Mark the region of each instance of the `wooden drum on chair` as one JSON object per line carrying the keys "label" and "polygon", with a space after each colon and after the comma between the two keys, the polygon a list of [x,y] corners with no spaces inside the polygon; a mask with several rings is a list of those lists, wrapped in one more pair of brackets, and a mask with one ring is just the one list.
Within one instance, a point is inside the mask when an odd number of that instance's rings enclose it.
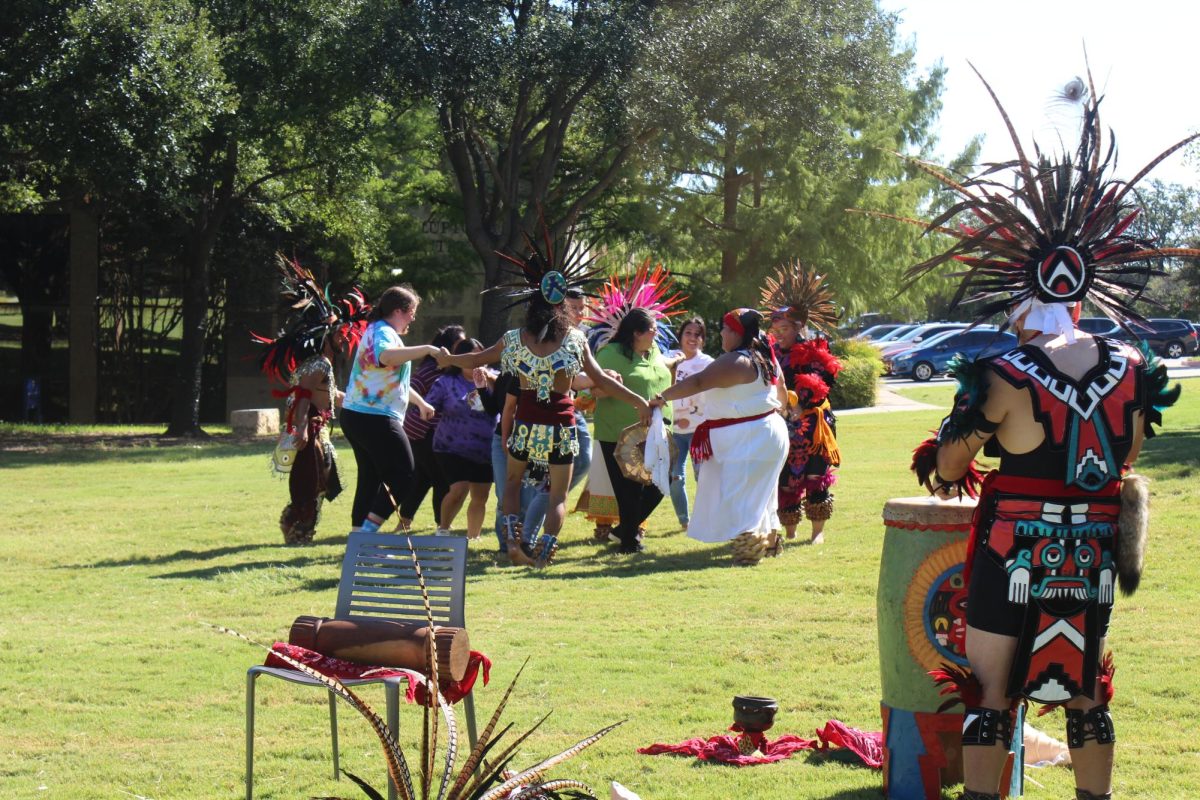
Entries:
{"label": "wooden drum on chair", "polygon": [[[966,670],[965,642],[966,624],[966,590],[962,574],[975,500],[968,499],[945,501],[927,496],[889,500],[883,510],[885,529],[877,596],[877,609],[882,695],[881,709],[885,752],[883,770],[885,796],[891,800],[938,800],[941,787],[962,782],[961,730],[963,717],[961,704],[942,714],[936,711],[948,698],[940,696],[929,671],[949,666]],[[1021,795],[1022,758],[1021,737],[1017,736],[1002,784],[1008,786],[1007,796]],[[1022,730],[1022,720],[1019,715],[1013,730]]]}

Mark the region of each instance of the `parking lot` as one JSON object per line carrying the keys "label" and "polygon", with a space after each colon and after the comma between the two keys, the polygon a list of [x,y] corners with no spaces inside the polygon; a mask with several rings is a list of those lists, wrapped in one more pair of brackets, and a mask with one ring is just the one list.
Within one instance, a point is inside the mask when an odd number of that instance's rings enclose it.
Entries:
{"label": "parking lot", "polygon": [[[1193,359],[1161,359],[1168,368],[1168,374],[1171,379],[1180,379],[1200,376],[1200,361]],[[939,375],[926,382],[916,381],[909,378],[898,378],[890,376],[883,376],[887,388],[895,390],[904,388],[919,387],[951,382],[952,379],[943,375]]]}

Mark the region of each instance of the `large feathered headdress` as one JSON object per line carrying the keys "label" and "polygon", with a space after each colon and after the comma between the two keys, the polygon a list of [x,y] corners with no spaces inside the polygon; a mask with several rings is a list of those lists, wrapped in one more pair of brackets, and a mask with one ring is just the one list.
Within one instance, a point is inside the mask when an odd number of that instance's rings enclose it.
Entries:
{"label": "large feathered headdress", "polygon": [[1143,318],[1131,307],[1141,296],[1150,275],[1162,272],[1153,263],[1165,257],[1200,258],[1200,249],[1157,247],[1154,241],[1128,232],[1139,211],[1130,192],[1158,163],[1200,135],[1191,135],[1164,151],[1127,182],[1110,177],[1116,162],[1116,148],[1111,136],[1104,143],[1097,96],[1089,74],[1088,85],[1076,78],[1067,87],[1081,105],[1082,116],[1079,142],[1073,152],[1063,152],[1052,158],[1034,146],[1035,162],[1027,156],[1009,118],[989,84],[979,75],[1001,114],[1015,148],[1016,159],[988,166],[982,173],[960,182],[939,168],[914,160],[914,164],[957,194],[960,199],[930,223],[878,213],[873,215],[914,222],[957,240],[948,250],[908,269],[912,281],[953,260],[967,268],[952,275],[962,279],[953,302],[979,303],[978,319],[1015,307],[1008,321],[1029,310],[1028,329],[1071,333],[1069,305],[1086,299],[1119,324]]}
{"label": "large feathered headdress", "polygon": [[265,337],[251,331],[252,340],[266,347],[260,359],[260,367],[267,376],[283,383],[289,382],[294,371],[304,360],[322,352],[327,337],[336,331],[341,334],[344,348],[351,353],[356,347],[366,327],[370,306],[360,289],[354,286],[339,297],[333,297],[328,287],[321,289],[311,272],[295,261],[280,254],[277,258],[277,267],[281,276],[280,301],[288,307],[284,323],[276,338]]}
{"label": "large feathered headdress", "polygon": [[762,303],[769,311],[773,319],[785,317],[802,327],[810,325],[828,333],[835,328],[840,315],[825,277],[806,267],[797,259],[779,266],[774,275],[768,277],[762,291]]}
{"label": "large feathered headdress", "polygon": [[511,308],[540,296],[543,300],[551,305],[561,304],[573,289],[589,295],[584,289],[598,282],[601,269],[594,264],[603,252],[594,251],[574,239],[574,229],[569,229],[563,236],[555,237],[542,218],[540,238],[523,233],[526,245],[525,253],[519,256],[498,252],[513,280],[484,291],[502,291],[509,294],[511,301],[505,308]]}
{"label": "large feathered headdress", "polygon": [[590,345],[595,351],[609,343],[623,320],[635,307],[649,311],[657,327],[656,344],[664,351],[670,349],[676,340],[668,318],[683,313],[683,309],[677,307],[687,298],[675,290],[674,279],[661,263],[651,267],[651,261],[648,257],[632,275],[610,277],[601,289],[599,304],[585,321],[592,325],[588,335]]}

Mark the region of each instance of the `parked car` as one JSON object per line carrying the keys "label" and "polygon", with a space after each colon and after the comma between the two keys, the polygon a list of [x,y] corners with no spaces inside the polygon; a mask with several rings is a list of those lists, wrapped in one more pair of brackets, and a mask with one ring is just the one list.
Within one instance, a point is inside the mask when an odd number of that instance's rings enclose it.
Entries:
{"label": "parked car", "polygon": [[948,331],[966,329],[967,323],[927,323],[917,326],[912,330],[900,337],[884,344],[881,350],[881,356],[886,359],[904,350],[923,344],[936,335]]}
{"label": "parked car", "polygon": [[880,346],[885,343],[892,342],[916,328],[919,324],[907,323],[901,325],[870,343]]}
{"label": "parked car", "polygon": [[946,332],[930,340],[924,345],[907,350],[894,356],[889,364],[885,358],[885,370],[896,376],[911,375],[914,380],[928,381],[935,375],[945,373],[952,358],[958,353],[972,360],[983,355],[993,355],[1005,352],[1017,346],[1017,336],[1008,332],[1001,332],[994,326],[979,326],[971,330],[959,330]]}
{"label": "parked car", "polygon": [[[1133,322],[1130,326],[1140,340],[1148,344],[1152,351],[1161,357],[1176,358],[1196,354],[1200,349],[1200,337],[1192,323],[1181,319],[1154,318],[1147,320],[1149,327]],[[1113,334],[1114,338],[1129,342],[1134,340],[1128,331],[1122,328]]]}
{"label": "parked car", "polygon": [[1081,330],[1091,335],[1114,336],[1120,330],[1120,326],[1107,317],[1083,317],[1078,320],[1077,327]]}
{"label": "parked car", "polygon": [[908,327],[902,323],[887,323],[872,326],[855,335],[854,338],[866,341],[876,341],[899,328]]}

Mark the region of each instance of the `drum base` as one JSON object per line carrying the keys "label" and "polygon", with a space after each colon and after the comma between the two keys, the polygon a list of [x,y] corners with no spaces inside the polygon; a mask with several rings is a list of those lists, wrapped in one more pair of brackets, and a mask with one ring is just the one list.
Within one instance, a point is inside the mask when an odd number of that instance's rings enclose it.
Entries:
{"label": "drum base", "polygon": [[[963,783],[961,738],[963,715],[959,713],[916,712],[894,708],[881,703],[883,725],[884,759],[883,769],[884,795],[889,800],[940,800],[942,787]],[[1002,797],[1020,797],[1023,792],[1023,744],[1019,735],[1014,737],[1011,754],[1001,778]],[[1014,731],[1022,731],[1024,719],[1024,708],[1018,708]]]}

